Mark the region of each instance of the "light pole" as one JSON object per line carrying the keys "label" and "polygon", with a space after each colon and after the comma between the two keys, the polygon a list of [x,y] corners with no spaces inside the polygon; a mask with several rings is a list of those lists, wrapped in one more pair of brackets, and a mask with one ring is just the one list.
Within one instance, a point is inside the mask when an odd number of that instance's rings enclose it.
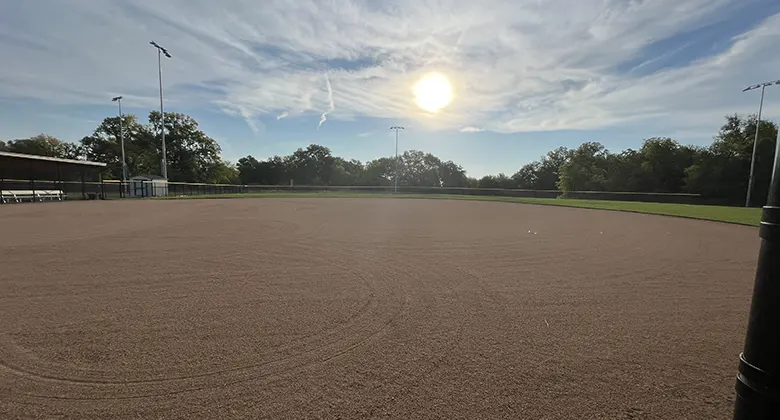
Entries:
{"label": "light pole", "polygon": [[162,176],[167,179],[167,160],[165,136],[164,122],[163,95],[162,75],[161,68],[161,55],[165,55],[167,58],[171,58],[171,56],[166,49],[159,45],[155,42],[151,40],[150,44],[154,46],[158,52],[158,67],[159,83],[160,105],[161,119],[160,123],[161,127],[162,153]]}
{"label": "light pole", "polygon": [[122,96],[118,96],[111,99],[113,101],[118,103],[119,111],[119,124],[120,134],[121,148],[122,170],[122,181],[125,182],[127,181],[127,167],[125,155],[125,148],[123,132],[123,123],[122,119],[123,117],[121,104]]}
{"label": "light pole", "polygon": [[773,169],[767,202],[764,207],[759,232],[761,243],[758,258],[752,299],[744,347],[739,359],[734,416],[734,420],[767,420],[780,418],[780,349],[780,154],[780,136],[777,138]]}
{"label": "light pole", "polygon": [[757,151],[757,145],[761,120],[764,96],[765,88],[772,85],[780,85],[780,80],[777,80],[749,86],[741,91],[745,92],[760,88],[761,88],[761,95],[758,115],[756,125],[756,129],[752,153],[748,185],[747,190],[745,207],[749,207],[754,179],[755,162]]}
{"label": "light pole", "polygon": [[395,140],[396,138],[395,147],[395,167],[394,192],[397,193],[398,187],[398,146],[399,130],[404,130],[404,126],[392,126],[389,130],[395,130]]}

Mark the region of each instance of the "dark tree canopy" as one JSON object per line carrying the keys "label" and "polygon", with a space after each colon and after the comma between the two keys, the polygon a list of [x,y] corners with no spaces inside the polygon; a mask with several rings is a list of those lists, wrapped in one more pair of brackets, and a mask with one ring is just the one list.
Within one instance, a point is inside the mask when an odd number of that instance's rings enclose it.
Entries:
{"label": "dark tree canopy", "polygon": [[[597,142],[587,142],[574,149],[561,147],[551,151],[537,161],[524,164],[511,176],[502,173],[472,179],[458,163],[440,159],[432,154],[416,150],[404,151],[398,158],[382,157],[365,162],[334,156],[329,148],[314,143],[287,156],[275,156],[262,160],[249,155],[232,164],[222,159],[220,145],[201,130],[194,118],[178,113],[166,113],[165,126],[169,177],[170,181],[278,185],[293,183],[299,185],[392,186],[397,176],[399,186],[525,189],[540,190],[638,192],[671,193],[696,193],[726,204],[744,203],[756,130],[756,116],[729,115],[709,147],[684,146],[669,137],[647,138],[639,148],[613,153]],[[107,163],[104,178],[120,179],[122,174],[119,117],[109,117],[79,143],[69,143],[44,134],[25,139],[0,141],[0,150],[74,159],[88,159]],[[160,113],[153,110],[144,124],[133,115],[124,115],[122,120],[127,164],[131,175],[161,173],[161,140],[159,130]],[[755,178],[752,206],[764,204],[771,176],[778,126],[772,122],[762,120],[756,145]]]}

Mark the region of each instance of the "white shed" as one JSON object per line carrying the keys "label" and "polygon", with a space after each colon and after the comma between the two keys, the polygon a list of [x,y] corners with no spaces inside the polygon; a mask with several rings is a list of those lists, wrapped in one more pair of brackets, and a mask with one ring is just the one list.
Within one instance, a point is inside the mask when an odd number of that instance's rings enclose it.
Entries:
{"label": "white shed", "polygon": [[167,196],[168,192],[168,183],[167,179],[156,175],[139,175],[130,178],[128,188],[128,197],[148,197]]}

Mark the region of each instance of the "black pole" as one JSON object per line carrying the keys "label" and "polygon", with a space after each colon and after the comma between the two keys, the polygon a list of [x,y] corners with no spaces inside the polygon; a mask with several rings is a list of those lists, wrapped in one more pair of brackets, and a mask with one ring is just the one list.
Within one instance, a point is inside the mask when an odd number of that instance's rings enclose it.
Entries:
{"label": "black pole", "polygon": [[87,198],[86,192],[85,177],[84,170],[85,169],[81,168],[80,173],[81,181],[82,199],[86,200]]}
{"label": "black pole", "polygon": [[759,420],[780,419],[780,157],[778,151],[780,135],[776,144],[774,165],[767,203],[764,207],[759,233],[761,244],[758,259],[752,300],[744,348],[739,359],[739,367],[736,385],[736,395],[734,420]]}

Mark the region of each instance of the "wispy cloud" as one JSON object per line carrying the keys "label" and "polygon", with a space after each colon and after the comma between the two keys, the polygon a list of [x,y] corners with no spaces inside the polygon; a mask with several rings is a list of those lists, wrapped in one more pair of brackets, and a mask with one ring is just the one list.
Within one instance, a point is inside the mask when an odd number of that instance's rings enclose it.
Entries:
{"label": "wispy cloud", "polygon": [[481,132],[485,130],[483,129],[478,127],[468,126],[460,129],[461,132],[468,133]]}
{"label": "wispy cloud", "polygon": [[333,93],[330,81],[326,71],[324,74],[325,83],[327,91],[328,105],[328,110],[322,113],[317,128],[318,130],[327,119],[327,115],[335,110],[335,105],[333,99]]}
{"label": "wispy cloud", "polygon": [[[646,57],[646,46],[659,40],[682,37],[698,28],[729,22],[748,2],[736,0],[656,0],[652,1],[588,0],[577,1],[485,0],[477,4],[467,0],[396,0],[392,2],[285,0],[259,3],[236,0],[213,2],[134,0],[95,2],[84,0],[47,1],[47,14],[39,14],[40,2],[15,2],[0,15],[0,56],[15,58],[0,65],[0,98],[29,98],[55,104],[105,104],[107,91],[135,99],[128,106],[155,107],[157,90],[156,53],[147,43],[151,37],[171,51],[173,59],[162,62],[168,109],[211,108],[243,117],[256,133],[264,129],[259,118],[320,118],[318,128],[330,118],[345,120],[366,117],[410,120],[426,129],[511,132],[571,129],[589,129],[641,124],[663,125],[684,132],[718,124],[725,112],[753,112],[756,100],[752,96],[738,93],[744,85],[776,77],[780,56],[769,53],[780,40],[780,6],[773,0],[754,0],[764,12],[726,41],[729,47],[681,66],[655,68],[674,57],[675,51],[661,51]],[[434,116],[418,109],[410,92],[416,80],[428,71],[444,72],[453,84],[454,102]],[[617,70],[626,63],[653,63],[651,73]],[[768,104],[769,117],[780,115],[778,107]]]}
{"label": "wispy cloud", "polygon": [[371,135],[373,133],[371,132],[362,132],[364,133],[359,133],[358,136],[361,137],[367,137]]}
{"label": "wispy cloud", "polygon": [[285,111],[276,116],[277,121],[278,120],[280,120],[289,116],[289,113],[286,111]]}

